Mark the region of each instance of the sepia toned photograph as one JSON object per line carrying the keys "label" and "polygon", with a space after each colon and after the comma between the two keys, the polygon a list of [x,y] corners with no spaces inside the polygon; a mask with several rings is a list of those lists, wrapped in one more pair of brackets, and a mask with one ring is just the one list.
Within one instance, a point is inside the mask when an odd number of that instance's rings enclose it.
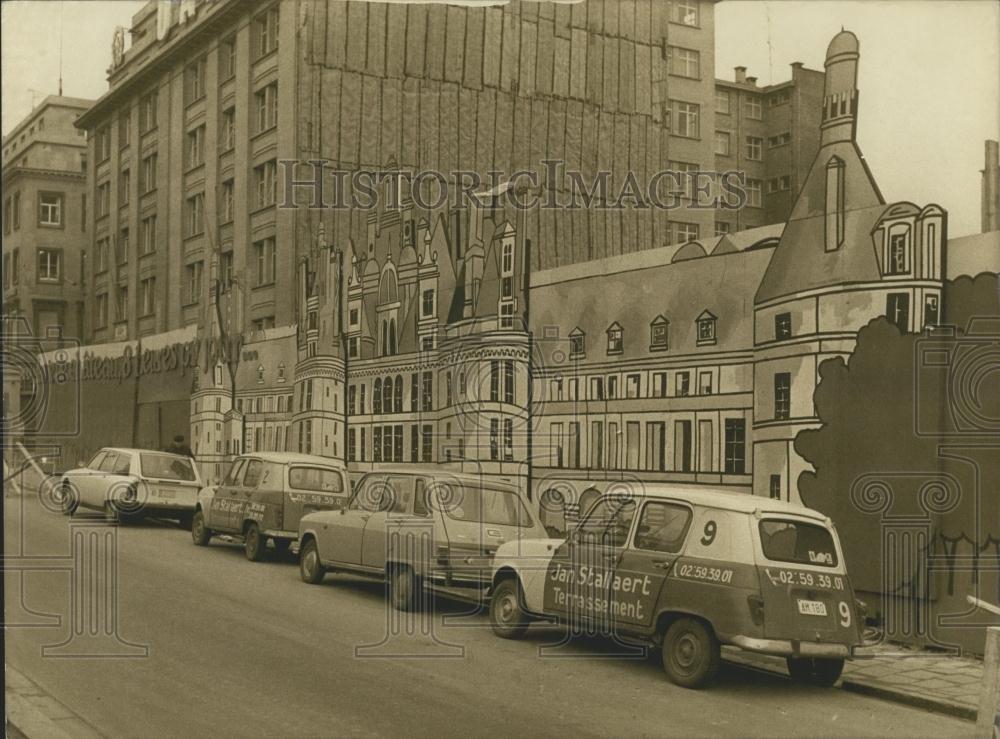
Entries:
{"label": "sepia toned photograph", "polygon": [[151,739],[237,737],[904,737],[1000,739],[1000,1],[988,0],[2,0],[2,127],[3,628],[5,733],[13,739]]}

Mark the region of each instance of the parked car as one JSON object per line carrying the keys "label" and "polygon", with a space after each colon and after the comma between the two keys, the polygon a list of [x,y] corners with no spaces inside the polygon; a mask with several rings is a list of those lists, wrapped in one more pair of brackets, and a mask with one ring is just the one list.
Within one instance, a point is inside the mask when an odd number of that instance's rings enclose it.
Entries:
{"label": "parked car", "polygon": [[726,492],[648,484],[640,495],[604,494],[566,538],[525,541],[501,546],[494,558],[490,611],[492,630],[502,638],[520,638],[532,620],[569,621],[597,631],[635,639],[659,647],[666,673],[673,682],[692,689],[710,683],[720,662],[720,644],[786,658],[792,678],[814,684],[833,685],[862,636],[863,603],[856,602],[835,529],[823,514],[799,505]]}
{"label": "parked car", "polygon": [[490,581],[493,554],[503,543],[544,536],[544,530],[515,485],[468,474],[455,474],[437,469],[391,468],[365,474],[355,485],[354,494],[346,508],[304,515],[299,523],[300,573],[305,583],[319,583],[328,570],[346,571],[388,579],[391,604],[399,610],[413,609],[424,583],[474,592],[484,591]]}
{"label": "parked car", "polygon": [[269,539],[278,551],[285,551],[297,537],[300,517],[311,512],[338,509],[348,500],[350,490],[347,470],[342,464],[329,458],[312,455],[278,452],[264,452],[239,456],[232,464],[225,479],[219,485],[207,487],[199,494],[191,530],[194,544],[206,546],[215,533],[225,533],[243,537],[246,558],[259,562],[265,555]]}
{"label": "parked car", "polygon": [[108,447],[102,449],[84,466],[64,472],[61,476],[60,495],[63,510],[72,516],[79,508],[101,511],[111,520],[149,516],[158,516],[176,519],[185,527],[189,526],[202,482],[194,460],[186,456],[152,450]]}

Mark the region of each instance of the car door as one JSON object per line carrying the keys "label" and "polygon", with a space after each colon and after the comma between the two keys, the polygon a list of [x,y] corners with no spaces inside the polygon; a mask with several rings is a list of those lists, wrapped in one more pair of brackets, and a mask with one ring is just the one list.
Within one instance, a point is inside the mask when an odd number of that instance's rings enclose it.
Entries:
{"label": "car door", "polygon": [[92,459],[84,466],[77,469],[66,475],[76,492],[77,502],[85,507],[93,507],[93,501],[96,497],[95,491],[100,473],[100,467],[108,452],[102,449],[96,453]]}
{"label": "car door", "polygon": [[254,497],[265,476],[265,465],[261,460],[250,458],[247,462],[240,484],[234,488],[234,501],[230,513],[230,530],[241,531],[245,520],[249,517],[253,517],[251,509],[255,502]]}
{"label": "car door", "polygon": [[652,625],[661,591],[683,547],[693,516],[692,508],[678,502],[661,500],[648,500],[643,503],[634,535],[624,548],[616,569],[612,588],[613,614],[617,620],[633,625],[647,627]]}
{"label": "car door", "polygon": [[349,504],[337,514],[329,514],[326,524],[320,534],[320,553],[322,559],[360,567],[363,561],[362,546],[365,525],[374,512],[381,506],[385,487],[385,475],[381,473],[371,473],[359,480]]}
{"label": "car door", "polygon": [[628,495],[615,495],[604,497],[592,507],[584,520],[556,550],[548,566],[544,592],[544,611],[563,617],[571,623],[591,627],[603,631],[610,629],[611,599],[613,576],[624,547],[629,537],[637,509],[636,501]]}
{"label": "car door", "polygon": [[232,529],[232,520],[231,511],[236,502],[236,496],[247,462],[246,458],[241,457],[234,460],[226,477],[217,488],[210,504],[207,519],[209,528],[228,531]]}
{"label": "car door", "polygon": [[[389,543],[387,529],[393,528],[393,524],[410,516],[413,510],[414,496],[414,479],[411,475],[391,474],[386,476],[383,491],[377,510],[372,511],[364,526],[362,542],[362,565],[383,570],[385,566]],[[404,544],[404,557],[406,548]]]}

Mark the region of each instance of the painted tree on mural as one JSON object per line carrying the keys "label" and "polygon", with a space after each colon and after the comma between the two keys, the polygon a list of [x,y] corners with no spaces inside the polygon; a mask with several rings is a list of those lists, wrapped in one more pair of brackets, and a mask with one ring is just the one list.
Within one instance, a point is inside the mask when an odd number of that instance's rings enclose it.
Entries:
{"label": "painted tree on mural", "polygon": [[[987,331],[1000,331],[1000,321],[970,323],[970,318],[1000,317],[1000,297],[996,275],[983,274],[975,279],[961,278],[946,285],[944,323],[955,328],[903,335],[883,317],[875,320],[859,332],[855,350],[847,361],[839,357],[822,363],[814,403],[823,427],[799,433],[794,447],[816,470],[802,473],[797,483],[804,503],[829,515],[838,527],[856,586],[867,591],[881,591],[879,557],[881,515],[931,517],[934,534],[945,537],[1000,537],[1000,503],[992,492],[1000,488],[1000,455],[995,440],[1000,432],[1000,335],[990,336]],[[891,503],[881,496],[891,490]]]}

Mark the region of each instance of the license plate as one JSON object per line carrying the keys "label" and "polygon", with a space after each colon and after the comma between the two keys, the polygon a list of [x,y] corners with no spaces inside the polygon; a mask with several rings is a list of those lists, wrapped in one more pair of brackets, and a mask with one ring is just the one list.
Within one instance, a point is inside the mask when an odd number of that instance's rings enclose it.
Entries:
{"label": "license plate", "polygon": [[160,498],[166,498],[171,499],[176,497],[176,491],[172,489],[165,488],[159,487],[157,489],[157,493]]}
{"label": "license plate", "polygon": [[825,603],[817,601],[798,599],[798,607],[799,613],[805,615],[826,616],[827,614]]}

